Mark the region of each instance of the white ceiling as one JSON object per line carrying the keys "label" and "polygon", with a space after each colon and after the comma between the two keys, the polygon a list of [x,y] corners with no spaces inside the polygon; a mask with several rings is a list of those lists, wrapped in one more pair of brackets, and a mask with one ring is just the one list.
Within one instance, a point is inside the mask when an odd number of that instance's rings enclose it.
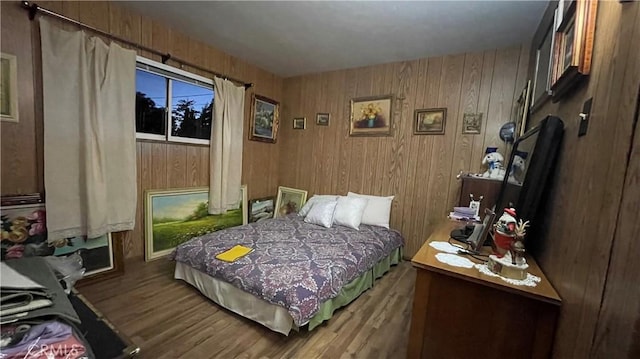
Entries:
{"label": "white ceiling", "polygon": [[504,47],[530,41],[547,5],[546,1],[476,1],[469,1],[285,1],[214,1],[204,2],[182,1],[122,1],[124,6],[163,22],[189,36],[209,44],[225,52],[283,77],[442,55]]}

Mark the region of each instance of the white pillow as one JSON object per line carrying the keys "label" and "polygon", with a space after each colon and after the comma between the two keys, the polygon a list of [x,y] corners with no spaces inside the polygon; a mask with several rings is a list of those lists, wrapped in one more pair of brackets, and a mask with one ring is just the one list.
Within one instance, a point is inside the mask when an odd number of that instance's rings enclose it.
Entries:
{"label": "white pillow", "polygon": [[363,214],[361,222],[363,224],[378,226],[389,228],[390,215],[392,202],[394,196],[383,197],[379,196],[363,195],[351,192],[348,192],[347,197],[353,197],[366,198],[368,201]]}
{"label": "white pillow", "polygon": [[338,201],[324,200],[318,202],[312,206],[309,212],[306,216],[304,220],[305,222],[309,223],[323,226],[327,228],[330,228],[333,222],[334,214],[335,209]]}
{"label": "white pillow", "polygon": [[358,230],[366,207],[368,202],[367,198],[352,197],[340,196],[337,201],[337,205],[335,210],[333,224],[349,227]]}
{"label": "white pillow", "polygon": [[313,206],[316,203],[323,200],[335,201],[337,200],[339,196],[335,195],[314,195],[307,201],[298,213],[299,216],[305,217]]}

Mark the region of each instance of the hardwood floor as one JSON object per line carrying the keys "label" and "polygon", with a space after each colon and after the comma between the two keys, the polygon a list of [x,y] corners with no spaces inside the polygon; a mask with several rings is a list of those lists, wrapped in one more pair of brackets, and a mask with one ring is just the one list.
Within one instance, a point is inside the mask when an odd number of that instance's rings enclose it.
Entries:
{"label": "hardwood floor", "polygon": [[415,277],[415,270],[408,261],[401,263],[376,282],[375,287],[364,293],[348,306],[336,311],[332,319],[310,332],[304,328],[286,337],[220,307],[200,294],[198,290],[181,281],[173,279],[174,262],[163,259],[148,263],[137,260],[129,260],[126,264],[124,276],[81,287],[79,291],[123,333],[142,349],[139,357],[146,358],[400,358],[406,357]]}

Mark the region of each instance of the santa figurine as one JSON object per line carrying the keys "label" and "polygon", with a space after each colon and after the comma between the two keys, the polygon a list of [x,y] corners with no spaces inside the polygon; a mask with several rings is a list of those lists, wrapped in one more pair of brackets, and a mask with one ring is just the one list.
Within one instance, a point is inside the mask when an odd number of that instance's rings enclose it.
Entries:
{"label": "santa figurine", "polygon": [[517,236],[516,230],[517,226],[516,212],[514,208],[505,208],[503,213],[494,226],[494,242],[495,246],[494,250],[495,254],[498,258],[501,258],[512,249],[512,245]]}

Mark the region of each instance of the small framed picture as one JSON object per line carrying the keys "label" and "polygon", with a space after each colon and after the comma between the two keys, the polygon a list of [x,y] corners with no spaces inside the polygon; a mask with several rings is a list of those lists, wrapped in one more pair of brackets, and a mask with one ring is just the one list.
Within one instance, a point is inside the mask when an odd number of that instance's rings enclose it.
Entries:
{"label": "small framed picture", "polygon": [[482,126],[482,113],[465,113],[463,116],[463,120],[462,133],[465,134],[480,134]]}
{"label": "small framed picture", "polygon": [[250,200],[248,207],[249,211],[248,216],[248,222],[251,223],[261,221],[268,219],[273,218],[274,214],[274,205],[275,197],[272,196]]}
{"label": "small framed picture", "polygon": [[328,126],[329,124],[330,118],[330,114],[328,113],[317,113],[316,118],[316,125],[323,126]]}
{"label": "small framed picture", "polygon": [[292,213],[298,213],[302,206],[306,203],[307,191],[298,189],[281,186],[279,186],[276,201],[275,209],[274,218],[282,217]]}
{"label": "small framed picture", "polygon": [[414,127],[414,134],[418,135],[433,134],[439,135],[445,133],[446,115],[446,108],[435,108],[433,109],[421,109],[415,110],[414,115],[415,120]]}
{"label": "small framed picture", "polygon": [[306,119],[305,117],[302,117],[298,118],[294,118],[293,121],[293,129],[305,129],[306,127]]}

